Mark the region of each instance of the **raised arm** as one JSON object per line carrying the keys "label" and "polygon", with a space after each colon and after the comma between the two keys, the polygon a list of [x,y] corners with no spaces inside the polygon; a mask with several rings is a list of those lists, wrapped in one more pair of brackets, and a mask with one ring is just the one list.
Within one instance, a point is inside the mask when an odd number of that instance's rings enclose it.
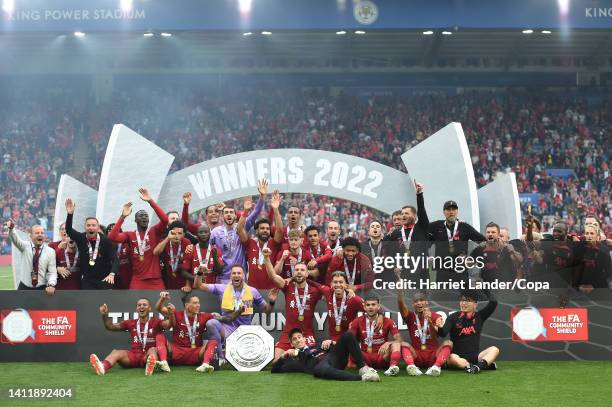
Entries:
{"label": "raised arm", "polygon": [[24,240],[20,239],[14,231],[15,222],[11,219],[5,223],[9,230],[9,238],[12,243],[16,246],[19,251],[23,252],[28,245],[28,242]]}
{"label": "raised arm", "polygon": [[486,290],[485,293],[488,299],[489,300],[487,304],[482,310],[478,311],[478,314],[482,317],[483,321],[490,317],[495,310],[497,306],[498,302],[497,301],[489,290]]}
{"label": "raised arm", "polygon": [[174,305],[170,303],[169,303],[166,308],[168,313],[167,317],[163,320],[162,320],[160,325],[163,329],[167,330],[171,328],[176,324],[175,311],[176,310]]}
{"label": "raised arm", "polygon": [[188,231],[194,234],[197,234],[197,231],[200,226],[200,224],[190,222],[189,213],[189,207],[192,197],[191,192],[185,192],[183,195],[183,206],[181,219],[186,226]]}
{"label": "raised arm", "polygon": [[156,256],[158,256],[163,252],[170,241],[175,235],[174,230],[170,230],[168,234],[164,239],[160,241],[154,249],[153,254]]}
{"label": "raised arm", "polygon": [[166,301],[169,301],[170,297],[170,296],[169,292],[165,291],[161,291],[158,299],[155,305],[155,309],[167,318],[169,317],[169,311],[165,304]]}
{"label": "raised arm", "polygon": [[253,210],[248,216],[246,220],[245,226],[245,230],[248,232],[251,228],[262,209],[266,198],[267,193],[268,181],[264,179],[261,179],[258,184],[259,198]]}
{"label": "raised arm", "polygon": [[162,209],[151,197],[147,189],[145,188],[139,188],[140,198],[144,201],[149,203],[149,204],[156,214],[160,221],[156,226],[161,229],[166,228],[168,222],[168,218],[166,214]]}
{"label": "raised arm", "polygon": [[[285,284],[285,280],[279,275],[275,271],[270,260],[271,250],[268,248],[263,249],[264,260],[268,277],[278,288],[282,288]],[[282,264],[282,259],[280,263]]]}
{"label": "raised arm", "polygon": [[71,198],[67,198],[65,202],[66,213],[67,213],[65,224],[65,229],[68,236],[72,239],[76,241],[83,240],[86,238],[84,233],[81,233],[73,229],[73,216],[76,206],[74,202]]}
{"label": "raised arm", "polygon": [[118,243],[121,243],[129,239],[129,235],[124,232],[118,232],[120,231],[125,218],[131,214],[132,210],[132,202],[127,202],[129,203],[124,204],[122,208],[122,212],[119,218],[110,232],[109,231],[108,238],[111,240]]}
{"label": "raised arm", "polygon": [[423,231],[427,232],[429,227],[429,221],[426,209],[424,202],[423,185],[415,181],[415,187],[417,194],[417,209],[418,225]]}
{"label": "raised arm", "polygon": [[108,316],[109,310],[109,308],[106,303],[99,307],[100,311],[100,315],[101,313],[103,323],[106,329],[110,331],[122,331],[124,330],[121,325],[122,324],[113,324]]}
{"label": "raised arm", "polygon": [[[404,295],[404,291],[401,287],[396,290],[397,296],[398,307],[401,317],[406,321],[407,321],[411,311],[408,307],[405,302]],[[398,268],[396,271],[396,275],[398,282],[401,282],[401,272]],[[402,286],[399,283],[398,286]]]}
{"label": "raised arm", "polygon": [[486,238],[469,224],[465,223],[467,227],[468,233],[468,239],[474,242],[481,242],[486,241]]}
{"label": "raised arm", "polygon": [[279,209],[282,198],[278,190],[274,190],[271,201],[271,207],[273,215],[275,230],[273,238],[276,243],[280,243],[283,241],[284,233],[282,217]]}
{"label": "raised arm", "polygon": [[251,210],[253,206],[252,200],[250,197],[246,197],[243,206],[243,214],[240,218],[237,225],[237,232],[241,242],[244,244],[248,241],[249,237],[248,231],[245,227],[246,221],[247,220],[245,214],[249,213],[249,217],[252,212]]}

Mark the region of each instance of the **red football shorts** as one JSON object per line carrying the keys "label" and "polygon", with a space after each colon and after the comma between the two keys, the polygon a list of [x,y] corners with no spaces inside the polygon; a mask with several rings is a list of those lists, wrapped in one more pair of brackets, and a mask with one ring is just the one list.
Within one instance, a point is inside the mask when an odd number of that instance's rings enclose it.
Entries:
{"label": "red football shorts", "polygon": [[171,355],[170,362],[175,365],[199,365],[200,363],[199,350],[200,352],[201,347],[192,348],[190,347],[181,347],[172,345],[171,349],[172,353]]}
{"label": "red football shorts", "polygon": [[379,369],[387,368],[390,366],[390,362],[385,360],[384,356],[380,355],[376,350],[371,353],[362,351],[363,356],[365,364],[372,368]]}
{"label": "red football shorts", "polygon": [[[279,348],[284,350],[288,350],[292,348],[292,346],[288,338],[288,332],[283,332],[278,342],[275,344],[275,348]],[[304,333],[306,346],[311,347],[316,346],[316,340],[313,333]]]}
{"label": "red football shorts", "polygon": [[132,277],[129,288],[131,290],[165,290],[165,286],[163,280],[160,278],[142,280]]}
{"label": "red football shorts", "polygon": [[143,368],[145,365],[145,358],[146,354],[141,350],[130,350],[128,353],[128,360],[129,360],[128,364],[124,364],[123,367],[128,368]]}
{"label": "red football shorts", "polygon": [[415,365],[420,368],[427,368],[434,365],[436,360],[436,350],[424,350],[416,349],[416,357],[414,360]]}

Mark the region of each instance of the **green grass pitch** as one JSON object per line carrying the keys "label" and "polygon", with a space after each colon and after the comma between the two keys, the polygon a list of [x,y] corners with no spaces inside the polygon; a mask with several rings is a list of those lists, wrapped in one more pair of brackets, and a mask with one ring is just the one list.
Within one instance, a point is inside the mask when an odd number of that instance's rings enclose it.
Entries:
{"label": "green grass pitch", "polygon": [[10,266],[0,266],[0,290],[4,290],[7,289],[9,290],[14,289],[13,282],[12,271],[12,267]]}
{"label": "green grass pitch", "polygon": [[[188,404],[227,406],[400,406],[558,406],[608,406],[612,391],[609,380],[612,375],[612,362],[508,362],[500,361],[498,371],[488,371],[474,376],[458,371],[444,371],[440,377],[408,377],[403,369],[399,377],[386,378],[381,374],[382,382],[374,383],[326,381],[303,374],[291,374],[273,375],[268,371],[253,373],[238,373],[225,367],[220,371],[209,374],[197,374],[192,367],[175,367],[171,373],[156,372],[152,377],[144,377],[144,369],[124,369],[116,366],[103,377],[96,376],[88,363],[0,363],[0,387],[3,393],[0,399],[1,406],[34,406],[38,405],[73,406],[175,406]],[[7,400],[7,387],[46,387],[72,386],[75,390],[75,398],[71,401],[59,401]]]}

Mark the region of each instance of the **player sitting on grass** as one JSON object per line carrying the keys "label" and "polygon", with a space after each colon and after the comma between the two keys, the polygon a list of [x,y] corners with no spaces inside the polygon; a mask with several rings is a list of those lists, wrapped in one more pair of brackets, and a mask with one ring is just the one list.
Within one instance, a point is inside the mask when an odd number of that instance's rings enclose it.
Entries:
{"label": "player sitting on grass", "polygon": [[[380,381],[377,371],[365,365],[357,340],[351,332],[345,332],[338,341],[311,348],[306,345],[306,339],[300,328],[293,328],[288,335],[292,347],[284,351],[280,357],[272,366],[272,373],[293,373],[300,372],[312,374],[316,377],[333,380],[352,381]],[[352,373],[344,370],[348,363],[351,356],[359,370],[359,374]]]}
{"label": "player sitting on grass", "polygon": [[402,356],[407,365],[406,369],[409,375],[414,376],[418,376],[422,374],[420,368],[428,368],[425,374],[431,376],[439,376],[441,372],[441,368],[449,356],[453,345],[450,340],[446,340],[438,347],[437,332],[438,328],[435,324],[442,325],[442,321],[440,315],[430,310],[426,294],[423,292],[417,292],[413,294],[412,299],[414,312],[409,310],[404,300],[403,291],[398,289],[398,304],[400,313],[404,321],[407,325],[411,343],[406,342],[402,343]]}
{"label": "player sitting on grass", "polygon": [[148,299],[142,298],[137,300],[136,310],[138,314],[138,319],[129,320],[125,320],[117,324],[113,324],[108,316],[109,308],[106,303],[100,306],[100,311],[105,328],[110,331],[129,331],[131,339],[131,350],[121,350],[113,349],[109,355],[101,362],[95,354],[90,354],[90,363],[98,375],[103,375],[117,363],[126,368],[140,368],[145,367],[145,375],[149,376],[153,374],[157,359],[156,342],[156,336],[164,329],[169,329],[172,325],[172,321],[168,320],[161,320],[155,317],[148,317],[151,310],[151,305]]}
{"label": "player sitting on grass", "polygon": [[480,338],[484,322],[491,316],[497,306],[497,302],[489,291],[485,292],[489,301],[482,310],[477,311],[477,293],[470,291],[464,291],[460,298],[460,312],[455,312],[449,315],[442,326],[440,319],[437,322],[438,328],[438,335],[442,337],[450,333],[450,338],[453,344],[453,351],[447,362],[448,366],[464,369],[466,373],[476,374],[485,369],[496,370],[497,366],[494,362],[499,355],[500,351],[496,346],[491,346],[480,352]]}
{"label": "player sitting on grass", "polygon": [[155,308],[167,318],[173,321],[171,343],[167,344],[165,335],[159,333],[156,343],[159,360],[157,364],[162,371],[169,372],[168,359],[174,365],[200,365],[195,371],[210,373],[214,371],[211,361],[217,346],[217,342],[214,338],[209,340],[204,347],[203,342],[203,336],[206,331],[206,325],[209,320],[216,319],[222,322],[230,322],[238,317],[246,309],[243,305],[239,307],[232,313],[226,316],[220,316],[205,312],[200,312],[200,300],[195,294],[188,294],[183,299],[184,311],[177,311],[172,304],[164,305],[165,301],[170,299],[170,292],[162,291]]}

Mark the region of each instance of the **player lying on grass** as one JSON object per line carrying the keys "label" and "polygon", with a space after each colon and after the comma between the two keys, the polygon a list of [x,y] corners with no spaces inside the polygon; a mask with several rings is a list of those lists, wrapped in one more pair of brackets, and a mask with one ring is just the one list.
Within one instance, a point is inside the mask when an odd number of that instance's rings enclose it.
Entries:
{"label": "player lying on grass", "polygon": [[215,371],[211,363],[217,344],[216,339],[210,339],[204,346],[202,337],[206,331],[206,325],[209,320],[214,319],[223,322],[230,322],[237,318],[244,310],[244,305],[239,306],[234,312],[226,316],[218,316],[205,312],[200,312],[200,301],[198,297],[192,294],[188,294],[183,298],[184,310],[179,312],[172,304],[164,305],[164,302],[170,299],[170,293],[162,291],[156,305],[156,309],[172,322],[172,341],[168,345],[164,333],[158,334],[156,341],[156,346],[159,359],[157,365],[162,371],[170,372],[169,362],[174,365],[199,365],[195,371],[209,373]]}
{"label": "player lying on grass", "polygon": [[408,327],[408,331],[410,338],[410,343],[402,342],[402,356],[407,365],[406,369],[409,375],[414,376],[422,375],[420,368],[427,368],[426,375],[433,376],[439,376],[441,372],[441,367],[445,363],[451,352],[452,344],[451,340],[446,340],[438,347],[437,324],[442,326],[442,320],[440,315],[430,310],[426,294],[423,292],[417,292],[413,294],[412,299],[414,312],[409,309],[404,300],[403,290],[398,290],[398,305],[401,316]]}
{"label": "player lying on grass", "polygon": [[495,345],[480,351],[480,338],[484,322],[491,316],[497,306],[497,302],[489,291],[484,292],[489,300],[486,306],[481,311],[476,311],[478,296],[476,292],[466,290],[460,296],[460,311],[450,314],[443,325],[438,321],[438,335],[443,337],[450,333],[450,338],[453,344],[453,352],[448,359],[447,366],[464,369],[466,373],[479,373],[482,369],[496,370],[497,366],[494,362],[499,355],[500,351]]}
{"label": "player lying on grass", "polygon": [[[299,328],[293,328],[288,335],[292,347],[284,351],[281,356],[272,366],[272,373],[294,373],[299,372],[308,373],[320,378],[333,380],[350,381],[381,381],[376,370],[365,365],[357,340],[353,334],[349,332],[343,333],[339,340],[330,344],[312,347],[306,346],[306,339],[302,332]],[[352,373],[344,370],[348,363],[351,356],[359,370],[359,374]]]}
{"label": "player lying on grass", "polygon": [[103,375],[117,363],[126,368],[140,368],[145,367],[145,375],[149,376],[153,374],[157,359],[157,353],[155,345],[156,337],[163,330],[172,327],[172,321],[168,320],[161,320],[155,317],[148,317],[151,310],[151,306],[149,300],[145,298],[139,298],[135,307],[139,318],[131,320],[125,320],[117,324],[113,324],[108,316],[109,308],[106,303],[100,306],[100,311],[105,328],[110,331],[129,331],[131,339],[131,350],[121,350],[113,349],[109,355],[101,362],[95,354],[90,354],[90,363],[98,375]]}

